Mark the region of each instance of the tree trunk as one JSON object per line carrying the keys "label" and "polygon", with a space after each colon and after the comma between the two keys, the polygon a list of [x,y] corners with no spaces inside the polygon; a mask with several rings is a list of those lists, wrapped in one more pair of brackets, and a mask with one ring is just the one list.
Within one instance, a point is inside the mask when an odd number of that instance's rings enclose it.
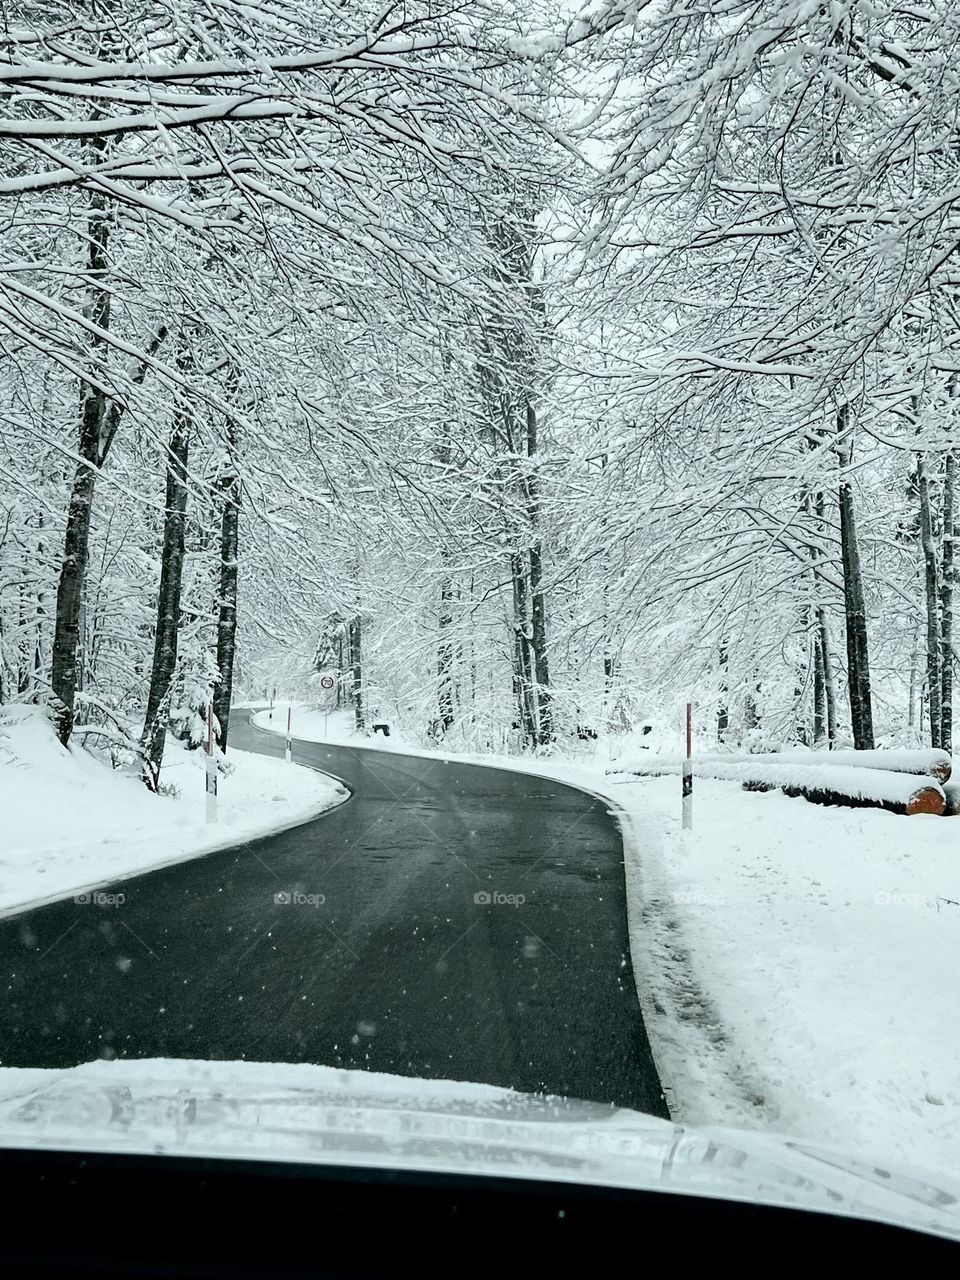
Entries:
{"label": "tree trunk", "polygon": [[438,723],[441,733],[448,733],[454,722],[453,651],[451,636],[453,620],[453,607],[454,593],[452,580],[445,574],[441,581],[440,590],[439,631],[437,654],[438,698]]}
{"label": "tree trunk", "polygon": [[344,651],[344,638],[341,633],[337,638],[338,652],[338,661],[336,691],[336,710],[343,709],[344,699],[345,676],[347,668]]}
{"label": "tree trunk", "polygon": [[932,748],[941,746],[941,657],[939,571],[927,460],[923,454],[918,457],[917,473],[920,517],[920,535],[924,569],[926,626],[926,660],[930,735]]}
{"label": "tree trunk", "polygon": [[817,625],[810,636],[813,661],[813,742],[816,747],[823,741],[826,735],[826,697],[824,659],[822,647],[820,641],[819,629]]}
{"label": "tree trunk", "polygon": [[349,661],[351,677],[351,699],[354,711],[356,729],[360,732],[365,731],[365,717],[363,701],[362,674],[362,644],[361,621],[359,614],[350,620],[348,632]]}
{"label": "tree trunk", "polygon": [[[439,606],[437,652],[437,714],[436,727],[442,737],[453,726],[456,695],[454,684],[455,655],[452,634],[454,615],[455,585],[448,571],[450,556],[445,545],[441,550],[442,569]],[[438,449],[438,460],[444,477],[451,469],[453,455],[450,423],[444,422]],[[441,376],[445,384],[450,373],[452,361],[449,348],[442,342],[439,351]]]}
{"label": "tree trunk", "polygon": [[525,558],[522,552],[514,551],[510,557],[513,592],[514,618],[514,670],[513,683],[517,706],[518,722],[525,745],[536,742],[536,724],[532,702],[533,670],[530,651],[529,588]]}
{"label": "tree trunk", "polygon": [[[31,651],[31,625],[27,602],[27,590],[25,582],[21,581],[18,586],[17,595],[18,599],[17,654],[17,693],[22,696],[31,690],[33,678],[33,655]],[[26,563],[21,571],[26,576]]]}
{"label": "tree trunk", "polygon": [[874,739],[867,621],[861,562],[856,526],[852,485],[849,470],[852,458],[852,449],[845,437],[848,413],[845,405],[838,413],[837,432],[837,449],[841,470],[839,498],[848,670],[848,684],[853,736],[856,749],[874,749]]}
{"label": "tree trunk", "polygon": [[798,671],[794,692],[794,737],[797,742],[805,746],[809,745],[809,727],[807,723],[804,708],[806,688],[806,681],[809,677],[809,672],[805,671],[801,673]]}
{"label": "tree trunk", "polygon": [[[81,379],[78,451],[80,461],[76,467],[70,493],[62,563],[57,592],[51,660],[51,690],[55,701],[58,737],[66,746],[74,725],[75,699],[79,681],[78,658],[85,581],[89,555],[89,539],[96,479],[106,460],[122,415],[122,406],[109,399],[99,384],[105,371],[106,340],[95,334],[90,337],[88,355],[93,380]],[[87,314],[92,323],[105,331],[110,329],[111,295],[106,283],[109,270],[110,220],[109,202],[97,192],[89,198],[87,275],[91,285]],[[167,326],[160,325],[147,347],[148,358],[153,356],[167,336]],[[95,162],[99,162],[107,145],[105,138],[92,138],[89,143]],[[141,385],[150,366],[150,359],[142,360],[131,381]]]}
{"label": "tree trunk", "polygon": [[[78,675],[77,666],[83,593],[89,554],[89,541],[96,477],[109,449],[110,434],[106,427],[111,416],[106,395],[100,387],[83,379],[80,390],[79,462],[76,468],[70,494],[62,564],[57,595],[50,685],[56,704],[58,738],[66,746],[73,730]],[[109,267],[109,204],[103,195],[95,191],[89,198],[87,268],[90,290],[88,312],[91,322],[103,330],[110,329],[111,295],[105,283]],[[97,335],[90,337],[88,355],[95,378],[103,373],[106,352],[104,339]],[[107,143],[98,137],[89,144],[98,163]]]}
{"label": "tree trunk", "polygon": [[618,661],[613,651],[611,635],[605,629],[604,642],[603,664],[604,686],[604,703],[607,721],[613,704],[614,688],[618,674]]}
{"label": "tree trunk", "polygon": [[[818,541],[812,540],[809,547],[812,567],[813,593],[816,603],[814,611],[813,649],[814,699],[813,730],[814,743],[818,744],[826,739],[829,748],[833,746],[836,729],[836,708],[826,609],[822,602],[823,592],[823,579],[818,566],[821,556]],[[806,494],[807,511],[815,518],[817,535],[822,536],[825,524],[825,495],[821,489],[814,494]]]}
{"label": "tree trunk", "polygon": [[[477,691],[478,679],[478,662],[475,629],[472,625],[469,630],[467,642],[469,653],[469,721],[472,727],[476,722]],[[472,619],[474,615],[476,592],[475,574],[472,572],[467,596],[469,608],[466,615]]]}
{"label": "tree trunk", "polygon": [[[753,692],[749,692],[745,695],[744,702],[744,724],[745,730],[750,731],[759,728],[760,724],[760,717],[756,698]],[[756,691],[759,692],[759,684]]]}
{"label": "tree trunk", "polygon": [[510,556],[513,602],[513,690],[517,705],[517,720],[526,743],[541,745],[552,740],[552,710],[550,688],[546,610],[543,592],[543,552],[540,528],[539,485],[535,460],[538,452],[538,425],[534,397],[540,381],[538,354],[546,333],[543,291],[534,279],[533,245],[534,215],[531,209],[513,205],[509,218],[499,218],[491,228],[491,245],[498,257],[497,277],[511,288],[521,305],[516,317],[505,317],[503,324],[485,336],[485,360],[481,367],[484,396],[489,410],[493,450],[506,446],[501,493],[510,495],[503,509]]}
{"label": "tree trunk", "polygon": [[820,652],[824,681],[824,692],[828,748],[832,748],[836,740],[837,726],[837,706],[836,689],[827,617],[825,607],[818,607],[818,647]]}
{"label": "tree trunk", "polygon": [[157,791],[164,750],[173,682],[177,662],[188,493],[187,480],[191,423],[186,407],[181,402],[175,411],[168,448],[163,543],[153,661],[142,741],[144,756],[142,776],[149,789]]}
{"label": "tree trunk", "polygon": [[717,715],[717,738],[719,743],[724,743],[729,727],[728,689],[728,649],[726,641],[721,641],[719,649],[719,665],[720,677],[719,700]]}
{"label": "tree trunk", "polygon": [[[46,605],[45,596],[42,586],[38,584],[35,611],[34,679],[34,690],[40,687],[44,659],[43,646],[44,621],[46,614]],[[38,563],[42,563],[44,554],[43,532],[44,518],[42,510],[38,514],[38,527],[41,532],[37,545],[37,553]]]}
{"label": "tree trunk", "polygon": [[955,564],[954,553],[955,517],[956,452],[950,451],[946,456],[943,498],[943,542],[940,609],[941,619],[941,732],[939,745],[946,751],[952,751],[953,703],[953,607]]}
{"label": "tree trunk", "polygon": [[607,733],[615,732],[614,713],[618,700],[617,689],[619,682],[619,672],[620,666],[619,659],[613,652],[611,639],[608,632],[605,638],[606,649],[603,659],[604,680],[603,691],[603,726]]}
{"label": "tree trunk", "polygon": [[[531,542],[528,552],[531,619],[530,641],[532,653],[534,701],[536,715],[535,740],[539,745],[546,745],[552,740],[553,735],[545,602],[542,583],[543,575],[542,544],[540,533],[540,502],[539,479],[535,463],[528,471],[525,487]],[[525,441],[527,458],[534,459],[539,451],[537,411],[530,398],[531,391],[528,387],[525,417]]]}
{"label": "tree trunk", "polygon": [[[826,606],[822,603],[823,581],[818,568],[819,554],[815,545],[811,550],[814,566],[813,572],[816,600],[816,633],[815,642],[817,657],[817,668],[822,673],[823,687],[823,706],[825,717],[826,740],[829,748],[833,747],[836,737],[836,691]],[[825,524],[825,494],[820,489],[814,496],[813,507],[821,534]]]}
{"label": "tree trunk", "polygon": [[227,750],[229,723],[235,667],[238,589],[239,520],[241,494],[240,481],[235,461],[236,424],[228,420],[227,427],[228,458],[218,482],[221,504],[220,561],[217,632],[217,662],[220,679],[213,692],[213,710],[219,725],[218,745],[223,752]]}
{"label": "tree trunk", "polygon": [[541,745],[549,743],[553,736],[553,722],[550,687],[545,608],[542,586],[542,558],[541,545],[539,540],[529,549],[531,608],[531,638],[536,716],[536,742]]}
{"label": "tree trunk", "polygon": [[917,684],[919,649],[919,626],[915,633],[911,651],[908,692],[908,729],[913,730],[917,725]]}

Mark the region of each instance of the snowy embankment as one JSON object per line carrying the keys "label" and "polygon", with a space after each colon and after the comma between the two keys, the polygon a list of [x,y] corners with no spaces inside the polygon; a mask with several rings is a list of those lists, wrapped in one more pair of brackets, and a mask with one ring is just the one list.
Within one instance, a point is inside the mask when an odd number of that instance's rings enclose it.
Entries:
{"label": "snowy embankment", "polygon": [[[692,1123],[749,1126],[825,1143],[871,1158],[943,1170],[960,1169],[960,1034],[955,976],[960,970],[960,865],[957,824],[921,815],[909,821],[880,809],[824,808],[776,792],[748,792],[726,780],[696,780],[693,831],[681,831],[680,781],[675,776],[613,779],[603,743],[591,759],[463,757],[473,762],[556,778],[607,798],[624,834],[631,947],[644,1015],[675,1119]],[[323,713],[294,711],[294,735],[322,741]],[[339,741],[385,748],[382,739],[358,738],[330,717]]]}
{"label": "snowy embankment", "polygon": [[348,798],[340,783],[312,770],[259,755],[229,751],[229,772],[219,776],[218,822],[206,825],[203,759],[199,752],[189,752],[172,739],[168,745],[160,784],[180,794],[151,795],[136,777],[109,768],[78,746],[67,751],[59,744],[47,719],[37,708],[10,704],[0,708],[0,914],[107,884],[117,879],[227,847],[308,820]]}
{"label": "snowy embankment", "polygon": [[[433,750],[420,748],[392,724],[388,726],[391,732],[388,737],[378,733],[357,734],[352,711],[347,709],[335,709],[328,712],[302,703],[276,702],[272,708],[261,703],[252,704],[251,725],[284,736],[286,732],[288,712],[290,713],[292,737],[310,741],[321,741],[336,745],[371,746],[383,750],[408,754],[431,756],[437,754]],[[376,719],[372,718],[370,724],[376,723]]]}
{"label": "snowy embankment", "polygon": [[664,1079],[672,1086],[675,1115],[689,1121],[756,1125],[930,1168],[960,1168],[960,1021],[957,1017],[956,974],[960,968],[960,867],[956,825],[922,815],[908,822],[882,810],[815,807],[777,792],[749,793],[722,781],[703,780],[696,783],[694,831],[680,830],[679,780],[662,776],[609,786],[624,810],[632,949],[640,983],[647,988],[646,1017]]}

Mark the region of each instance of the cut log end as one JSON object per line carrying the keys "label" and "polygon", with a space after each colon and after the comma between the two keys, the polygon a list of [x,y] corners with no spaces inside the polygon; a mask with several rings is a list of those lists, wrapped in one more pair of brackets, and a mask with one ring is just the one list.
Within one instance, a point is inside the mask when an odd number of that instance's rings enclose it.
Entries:
{"label": "cut log end", "polygon": [[913,794],[907,804],[906,811],[907,815],[922,814],[944,815],[945,807],[945,798],[941,789],[937,787],[922,787]]}

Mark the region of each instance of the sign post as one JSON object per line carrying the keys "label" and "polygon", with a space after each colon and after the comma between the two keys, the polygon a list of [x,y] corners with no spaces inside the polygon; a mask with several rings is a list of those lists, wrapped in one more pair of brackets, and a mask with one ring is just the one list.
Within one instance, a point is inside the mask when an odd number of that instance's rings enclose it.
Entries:
{"label": "sign post", "polygon": [[329,695],[330,691],[334,689],[336,682],[333,676],[326,674],[320,678],[320,687],[326,691],[328,695],[324,703],[324,738],[328,738],[328,720],[331,700]]}
{"label": "sign post", "polygon": [[207,823],[217,822],[217,798],[218,776],[213,726],[213,709],[211,701],[207,708],[207,729],[205,771],[206,793],[206,819]]}
{"label": "sign post", "polygon": [[286,762],[291,762],[292,756],[291,724],[292,718],[292,707],[288,706],[287,727],[286,733],[285,756]]}
{"label": "sign post", "polygon": [[692,829],[693,823],[693,778],[692,755],[692,703],[687,701],[685,726],[686,730],[686,747],[682,770],[682,829]]}

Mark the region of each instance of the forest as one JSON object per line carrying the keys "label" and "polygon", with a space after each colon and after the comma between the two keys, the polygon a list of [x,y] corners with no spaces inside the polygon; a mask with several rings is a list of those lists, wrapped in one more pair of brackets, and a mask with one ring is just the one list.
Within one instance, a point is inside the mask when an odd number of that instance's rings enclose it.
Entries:
{"label": "forest", "polygon": [[45,705],[61,737],[138,763],[147,786],[157,787],[167,731],[200,741],[209,704],[225,750],[231,700],[314,696],[327,673],[361,730],[380,718],[452,748],[547,751],[580,735],[673,724],[692,698],[702,739],[721,748],[952,746],[957,455],[960,444],[960,9],[949,0],[601,0],[584,5],[508,0],[15,0],[2,6],[0,146],[0,701]]}

